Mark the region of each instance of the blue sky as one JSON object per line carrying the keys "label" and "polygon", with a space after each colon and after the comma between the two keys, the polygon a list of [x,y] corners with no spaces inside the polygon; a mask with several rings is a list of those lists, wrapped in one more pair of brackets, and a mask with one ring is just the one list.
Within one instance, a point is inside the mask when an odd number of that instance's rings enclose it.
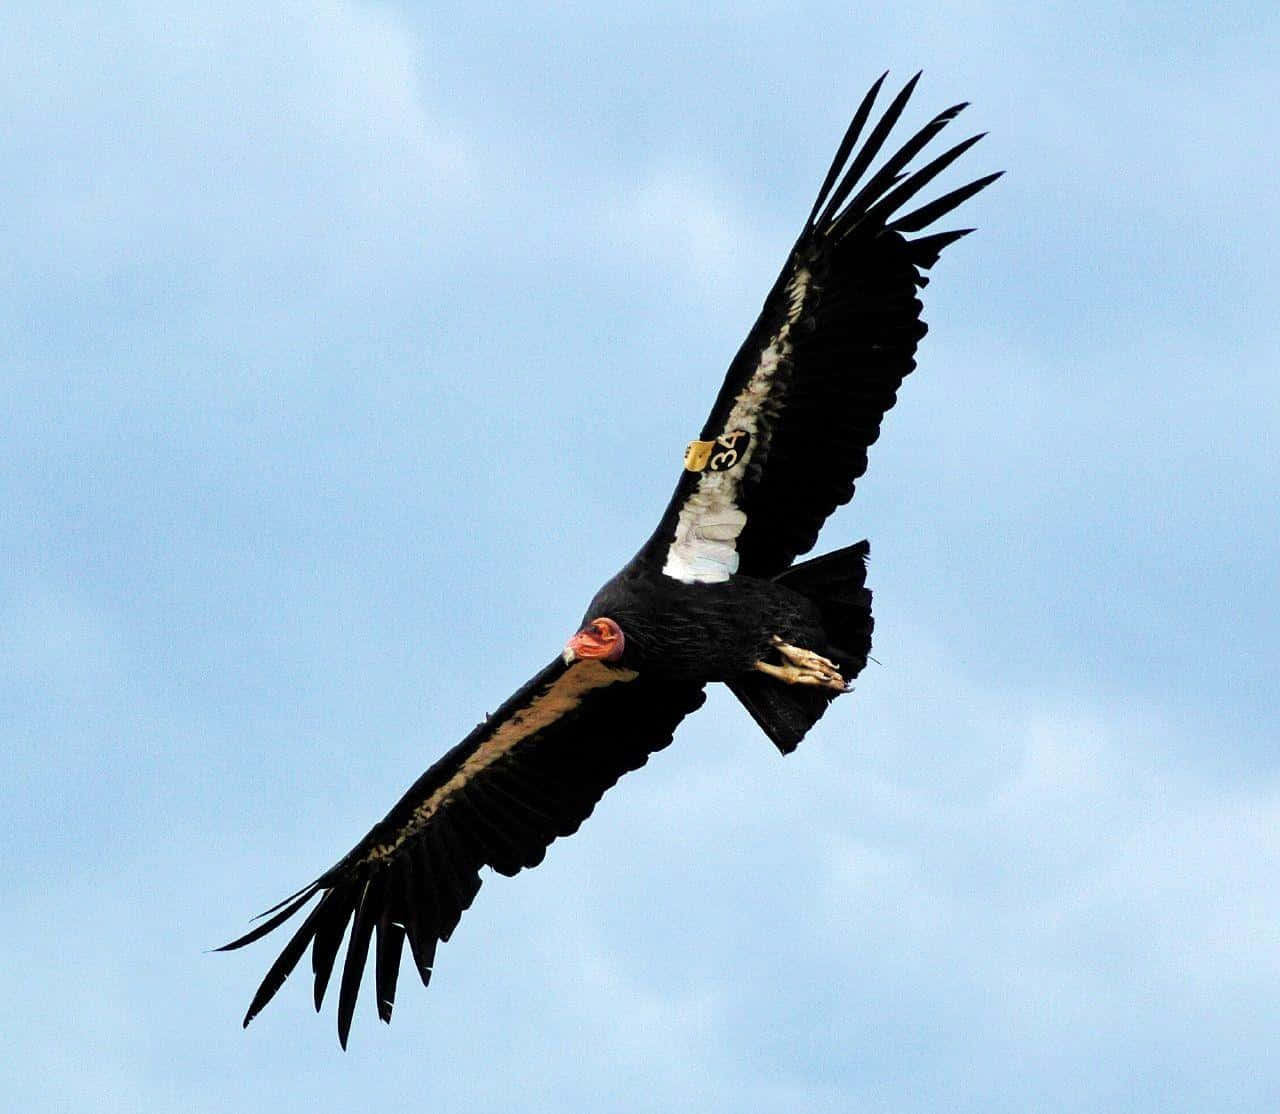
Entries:
{"label": "blue sky", "polygon": [[[495,7],[469,14],[408,4],[10,5],[0,17],[2,377],[0,422],[0,807],[4,812],[0,1096],[12,1110],[320,1110],[421,1105],[450,1110],[1055,1111],[1272,1111],[1280,1099],[1280,755],[1277,746],[1280,287],[1274,118],[1279,17],[1271,4],[782,4]],[[406,981],[390,1030],[362,1004],[348,1054],[291,984],[245,1034],[238,1019],[273,950],[205,954],[347,849],[423,768],[555,652],[592,594],[650,531],[728,363],[796,233],[856,100],[883,69],[925,72],[909,124],[958,99],[973,101],[956,133],[991,132],[964,160],[970,173],[1009,171],[963,215],[981,231],[949,251],[925,294],[930,331],[853,504],[830,521],[819,548],[872,538],[877,665],[784,762],[729,697],[720,694],[534,873],[488,881],[423,992]]]}

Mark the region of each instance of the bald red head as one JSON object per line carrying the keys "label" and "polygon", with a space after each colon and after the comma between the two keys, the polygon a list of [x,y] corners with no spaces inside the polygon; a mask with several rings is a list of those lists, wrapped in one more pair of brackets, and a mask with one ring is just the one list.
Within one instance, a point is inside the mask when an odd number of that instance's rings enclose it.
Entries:
{"label": "bald red head", "polygon": [[625,645],[625,638],[619,625],[611,618],[599,617],[590,621],[571,638],[566,645],[563,656],[567,665],[577,660],[592,660],[615,661],[622,655]]}

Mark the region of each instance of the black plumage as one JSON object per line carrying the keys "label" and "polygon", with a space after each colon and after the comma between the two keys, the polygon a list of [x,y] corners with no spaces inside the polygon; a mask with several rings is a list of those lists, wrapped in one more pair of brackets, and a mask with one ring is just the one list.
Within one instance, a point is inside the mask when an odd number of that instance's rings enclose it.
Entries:
{"label": "black plumage", "polygon": [[575,832],[610,785],[669,743],[679,722],[703,703],[706,683],[726,683],[782,752],[789,752],[865,665],[872,642],[871,594],[865,585],[866,542],[799,564],[831,511],[849,500],[925,330],[918,293],[939,253],[969,229],[913,237],[995,179],[989,174],[900,216],[909,201],[981,137],[965,139],[914,172],[908,165],[965,106],[957,105],[937,115],[866,177],[915,87],[918,75],[895,97],[858,146],[884,79],[877,81],[856,111],[806,222],[756,322],[735,357],[658,528],[628,565],[599,591],[564,652],[423,774],[379,823],[337,865],[263,915],[263,922],[222,950],[242,947],[273,931],[315,901],[267,974],[245,1013],[246,1025],[270,1000],[310,949],[315,1007],[320,1010],[347,938],[338,984],[338,1037],[345,1048],[363,975],[372,955],[377,1013],[390,1021],[406,944],[423,986],[431,979],[438,944],[448,940],[478,891],[484,866],[508,875],[539,864],[552,840]]}

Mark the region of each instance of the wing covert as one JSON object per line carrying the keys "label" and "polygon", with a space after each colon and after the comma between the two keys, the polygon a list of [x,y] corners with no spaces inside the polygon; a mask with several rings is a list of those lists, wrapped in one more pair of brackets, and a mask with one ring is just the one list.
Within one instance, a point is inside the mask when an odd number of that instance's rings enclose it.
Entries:
{"label": "wing covert", "polygon": [[[839,504],[848,502],[903,378],[914,368],[916,344],[925,332],[917,291],[928,282],[920,273],[934,265],[941,251],[971,228],[911,238],[1000,176],[989,174],[899,217],[904,206],[982,136],[967,138],[912,172],[908,165],[966,105],[960,104],[941,111],[864,180],[916,85],[918,74],[898,94],[858,146],[885,77],[876,82],[861,103],[839,147],[802,232],[731,366],[658,528],[640,553],[668,575],[686,582],[721,582],[737,572],[763,577],[776,575],[813,546],[823,522]],[[743,446],[730,460],[721,452],[721,467],[708,466],[726,446]]]}
{"label": "wing covert", "polygon": [[447,941],[480,888],[483,865],[509,876],[541,862],[552,840],[575,832],[610,786],[670,742],[676,725],[704,701],[701,685],[641,679],[635,672],[585,660],[567,667],[560,658],[546,667],[421,776],[388,813],[341,861],[310,884],[263,914],[263,922],[219,951],[241,948],[274,930],[319,896],[263,980],[245,1015],[245,1026],[269,1002],[310,948],[316,1010],[321,1008],[345,934],[348,942],[339,985],[338,1024],[340,1042],[345,1048],[363,973],[372,949],[378,1014],[389,1022],[405,943],[424,987],[429,982],[438,943]]}

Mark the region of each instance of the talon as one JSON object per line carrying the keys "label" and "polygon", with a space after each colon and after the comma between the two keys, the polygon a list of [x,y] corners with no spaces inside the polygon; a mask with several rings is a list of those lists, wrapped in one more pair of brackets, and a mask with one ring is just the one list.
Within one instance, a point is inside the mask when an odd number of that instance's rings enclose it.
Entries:
{"label": "talon", "polygon": [[826,687],[842,693],[849,691],[851,686],[841,675],[836,664],[816,652],[789,644],[775,634],[771,641],[787,664],[777,665],[761,661],[755,662],[755,669],[786,683]]}

